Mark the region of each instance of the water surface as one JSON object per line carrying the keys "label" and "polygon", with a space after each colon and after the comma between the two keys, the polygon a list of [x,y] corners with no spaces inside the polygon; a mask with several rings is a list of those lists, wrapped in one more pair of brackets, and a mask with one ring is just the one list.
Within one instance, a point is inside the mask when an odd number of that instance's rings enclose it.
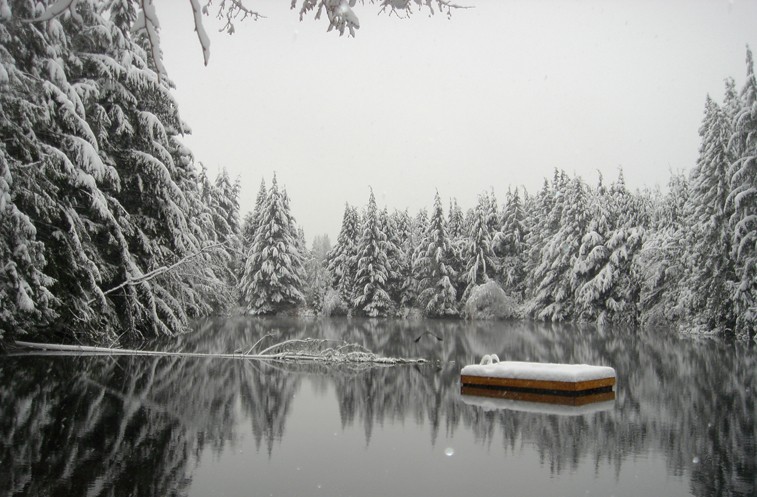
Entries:
{"label": "water surface", "polygon": [[[424,366],[358,367],[270,363],[246,360],[163,357],[16,356],[0,358],[0,495],[90,496],[249,495],[302,496],[619,495],[757,495],[757,429],[755,422],[756,352],[741,344],[681,338],[663,330],[648,332],[610,331],[525,323],[478,323],[429,321],[313,320],[236,318],[199,321],[193,334],[150,346],[171,350],[227,352],[248,348],[268,332],[263,345],[295,336],[355,341],[382,355],[427,358],[433,362]],[[459,369],[490,352],[503,359],[611,365],[619,372],[616,400],[595,412],[556,412],[548,407],[500,405],[459,395]]]}

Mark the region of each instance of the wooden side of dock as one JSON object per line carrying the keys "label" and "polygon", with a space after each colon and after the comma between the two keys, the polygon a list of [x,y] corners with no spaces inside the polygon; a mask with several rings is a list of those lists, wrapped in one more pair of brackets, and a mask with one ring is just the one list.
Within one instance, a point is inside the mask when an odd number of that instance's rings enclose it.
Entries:
{"label": "wooden side of dock", "polygon": [[546,393],[500,389],[495,389],[488,387],[480,387],[464,385],[461,388],[461,394],[483,397],[520,401],[544,403],[571,406],[582,406],[593,403],[615,400],[615,391],[608,391],[596,393],[590,393],[583,395],[558,395]]}

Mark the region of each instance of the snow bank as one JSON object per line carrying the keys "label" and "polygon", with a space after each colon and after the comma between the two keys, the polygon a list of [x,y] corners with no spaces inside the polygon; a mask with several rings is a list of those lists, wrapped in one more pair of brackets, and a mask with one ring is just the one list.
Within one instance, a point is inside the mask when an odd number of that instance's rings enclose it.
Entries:
{"label": "snow bank", "polygon": [[580,364],[566,364],[544,363],[508,361],[466,366],[461,371],[461,375],[472,376],[548,381],[571,382],[580,382],[608,378],[616,378],[616,371],[611,367]]}
{"label": "snow bank", "polygon": [[502,288],[493,280],[489,281],[472,289],[470,295],[465,304],[465,311],[467,319],[480,320],[492,320],[513,318],[517,317],[517,302],[506,294]]}

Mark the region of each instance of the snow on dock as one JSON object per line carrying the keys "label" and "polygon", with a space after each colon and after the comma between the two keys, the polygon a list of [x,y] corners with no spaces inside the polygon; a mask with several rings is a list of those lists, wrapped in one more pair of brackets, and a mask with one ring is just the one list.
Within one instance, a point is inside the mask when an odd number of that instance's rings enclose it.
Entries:
{"label": "snow on dock", "polygon": [[461,372],[461,384],[465,387],[476,387],[480,389],[501,389],[529,393],[541,393],[548,392],[554,395],[584,395],[611,392],[616,382],[616,371],[611,367],[580,364],[563,364],[508,361],[499,362],[496,355],[487,355],[482,359],[481,364],[465,366]]}

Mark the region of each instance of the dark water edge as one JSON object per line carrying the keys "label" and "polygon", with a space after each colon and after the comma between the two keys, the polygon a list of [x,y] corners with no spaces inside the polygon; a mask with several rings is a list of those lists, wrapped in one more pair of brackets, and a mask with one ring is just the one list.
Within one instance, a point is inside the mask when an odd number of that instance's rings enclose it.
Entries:
{"label": "dark water edge", "polygon": [[[172,357],[0,357],[0,495],[454,495],[497,492],[518,495],[757,495],[757,427],[754,421],[757,355],[751,346],[719,340],[690,340],[664,330],[631,332],[528,323],[335,319],[229,318],[197,321],[195,333],[149,345],[164,350],[227,352],[248,348],[267,332],[275,335],[263,344],[291,338],[322,338],[359,343],[386,356],[428,358],[430,365],[392,367],[336,366]],[[503,359],[611,365],[619,372],[616,400],[602,411],[563,416],[547,409],[526,411],[497,407],[459,395],[459,368],[493,352]]]}

